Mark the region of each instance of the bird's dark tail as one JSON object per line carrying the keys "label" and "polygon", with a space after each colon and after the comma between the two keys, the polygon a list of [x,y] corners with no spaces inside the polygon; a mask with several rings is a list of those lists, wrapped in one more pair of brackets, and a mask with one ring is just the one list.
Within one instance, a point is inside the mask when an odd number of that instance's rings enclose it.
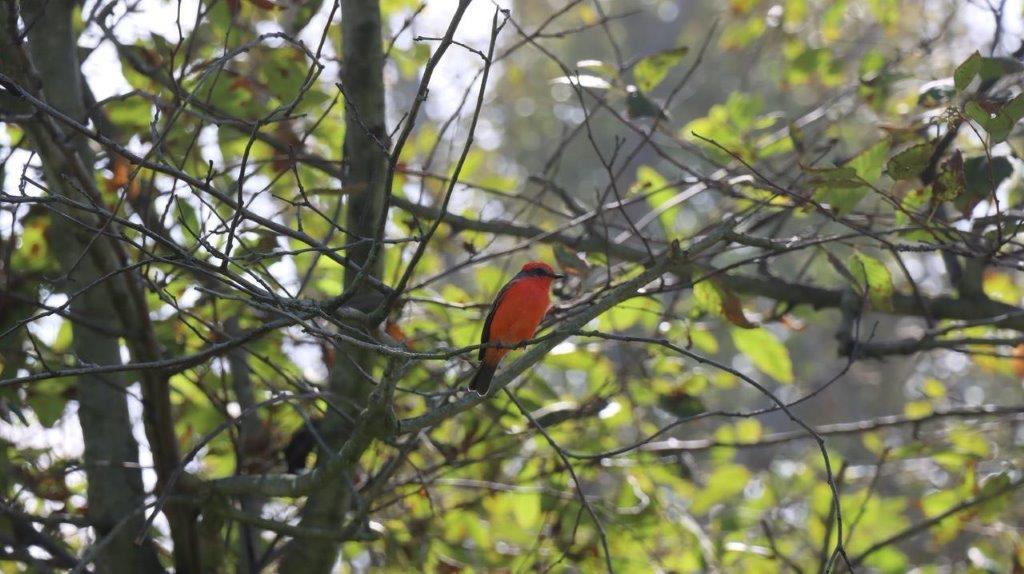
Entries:
{"label": "bird's dark tail", "polygon": [[496,371],[496,367],[488,365],[482,361],[471,383],[469,388],[482,396],[486,395],[489,389],[491,381]]}

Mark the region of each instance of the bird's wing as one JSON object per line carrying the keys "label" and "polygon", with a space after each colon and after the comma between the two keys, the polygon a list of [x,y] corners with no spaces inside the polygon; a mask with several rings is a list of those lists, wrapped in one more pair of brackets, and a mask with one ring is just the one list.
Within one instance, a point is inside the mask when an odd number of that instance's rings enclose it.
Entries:
{"label": "bird's wing", "polygon": [[[497,310],[501,304],[503,299],[517,279],[513,279],[506,284],[498,293],[495,298],[486,317],[481,336],[481,344],[489,343],[490,337],[489,338],[491,324]],[[488,349],[487,347],[481,347],[478,352],[478,360],[483,360],[485,353]]]}

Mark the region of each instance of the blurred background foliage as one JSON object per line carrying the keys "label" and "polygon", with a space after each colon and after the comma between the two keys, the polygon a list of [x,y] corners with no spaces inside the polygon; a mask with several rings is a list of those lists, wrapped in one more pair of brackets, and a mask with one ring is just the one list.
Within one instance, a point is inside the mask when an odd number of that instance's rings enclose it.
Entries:
{"label": "blurred background foliage", "polygon": [[[582,336],[565,341],[515,383],[517,397],[562,451],[556,451],[504,394],[420,432],[410,447],[378,442],[361,458],[357,486],[395,463],[384,484],[364,492],[373,540],[344,541],[339,561],[342,571],[593,571],[605,568],[602,528],[611,564],[620,572],[814,572],[840,564],[832,493],[817,444],[782,412],[756,413],[772,403],[736,373],[754,378],[787,403],[811,395],[791,410],[825,437],[841,502],[846,554],[865,572],[1024,572],[1021,486],[1024,340],[1006,317],[970,314],[978,300],[1020,307],[1021,116],[1021,3],[926,0],[637,1],[511,0],[511,19],[501,33],[475,137],[443,223],[384,328],[391,339],[418,353],[476,344],[490,298],[527,258],[553,262],[570,277],[556,286],[554,325],[606,288],[637,273],[648,250],[660,254],[676,239],[685,247],[713,224],[741,214],[757,224],[700,262],[708,276],[692,286],[660,281],[586,325],[602,333],[668,341],[731,368],[702,364],[659,344]],[[74,11],[92,127],[124,147],[233,193],[241,184],[250,210],[342,251],[352,239],[335,225],[355,189],[339,183],[345,95],[339,85],[339,18],[328,0],[233,0],[172,3],[86,2]],[[164,357],[183,357],[275,318],[271,300],[254,301],[245,284],[294,300],[327,300],[344,292],[342,264],[297,239],[243,220],[230,267],[238,282],[202,282],[136,228],[121,226],[130,254],[141,263],[150,318]],[[75,389],[67,377],[4,385],[0,484],[7,504],[48,520],[38,524],[76,556],[90,545]],[[170,376],[175,438],[184,453],[206,441],[186,469],[200,478],[284,472],[289,441],[328,409],[328,400],[281,401],[258,408],[259,431],[245,440],[222,423],[240,414],[231,356],[214,356]],[[9,204],[3,207],[0,366],[5,380],[82,365],[70,350],[72,317],[45,312],[68,301],[53,240],[55,217],[45,204]],[[424,110],[398,164],[381,281],[396,283],[441,200],[466,137],[481,68],[480,55],[456,44],[438,66]],[[234,210],[166,174],[136,166],[95,141],[97,185],[105,203],[139,226],[160,227],[191,256],[215,264]],[[382,0],[388,129],[405,119],[426,64],[455,7],[452,1]],[[244,360],[256,402],[325,386],[335,347],[316,331],[290,325],[245,343]],[[400,419],[427,413],[464,380],[472,365],[469,354],[417,362],[399,383],[394,408]],[[4,193],[43,197],[38,155],[16,120],[3,125]],[[844,293],[843,304],[816,303],[724,279],[714,269],[770,279],[796,293]],[[456,37],[475,50],[486,50],[493,5],[474,2]],[[234,571],[241,533],[228,519],[207,541],[222,547],[209,571]],[[127,391],[148,490],[154,484],[136,384]],[[262,505],[261,516],[286,523],[300,515],[303,499],[275,498]],[[265,530],[258,541],[270,570],[280,535]],[[601,526],[581,506],[565,461],[570,461]],[[4,572],[33,568],[33,559],[5,550]],[[907,309],[921,298],[946,304],[932,316]],[[0,536],[22,544],[14,521],[0,519]],[[152,526],[158,546],[169,546],[166,522]],[[561,238],[600,237],[594,249]],[[146,19],[170,17],[178,26],[150,25]],[[954,124],[959,134],[935,152]]]}

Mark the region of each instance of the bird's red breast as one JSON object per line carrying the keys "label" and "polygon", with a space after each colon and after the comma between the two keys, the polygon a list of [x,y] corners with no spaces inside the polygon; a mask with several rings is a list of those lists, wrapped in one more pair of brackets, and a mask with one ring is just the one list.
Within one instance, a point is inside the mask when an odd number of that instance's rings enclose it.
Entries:
{"label": "bird's red breast", "polygon": [[[495,342],[511,346],[532,338],[550,306],[550,289],[552,281],[559,277],[548,264],[541,262],[529,262],[522,269],[498,294],[487,319],[482,337],[482,343]],[[482,348],[479,358],[488,365],[495,366],[512,349],[504,348]]]}

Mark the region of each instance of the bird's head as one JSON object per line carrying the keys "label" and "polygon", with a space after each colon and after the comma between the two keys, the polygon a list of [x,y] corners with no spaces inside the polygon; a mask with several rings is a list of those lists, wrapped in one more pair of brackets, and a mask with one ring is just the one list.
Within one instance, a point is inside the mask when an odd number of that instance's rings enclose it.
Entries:
{"label": "bird's head", "polygon": [[518,275],[519,278],[535,278],[545,280],[549,283],[553,280],[564,278],[564,275],[556,273],[551,266],[546,263],[539,261],[532,261],[523,265]]}

